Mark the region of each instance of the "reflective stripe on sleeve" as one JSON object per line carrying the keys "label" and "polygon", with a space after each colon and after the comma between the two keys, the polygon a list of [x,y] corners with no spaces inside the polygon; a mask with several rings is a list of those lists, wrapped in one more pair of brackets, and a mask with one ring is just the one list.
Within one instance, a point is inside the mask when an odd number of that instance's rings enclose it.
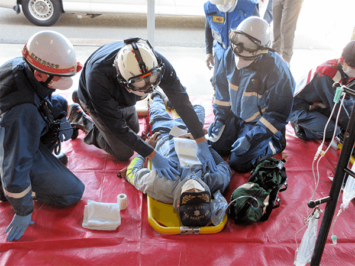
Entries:
{"label": "reflective stripe on sleeve", "polygon": [[232,90],[237,91],[238,91],[239,87],[240,86],[237,86],[231,83],[229,83],[229,86]]}
{"label": "reflective stripe on sleeve", "polygon": [[274,156],[276,154],[276,150],[273,145],[271,140],[270,142],[269,140],[269,145],[273,153]]}
{"label": "reflective stripe on sleeve", "polygon": [[244,91],[243,96],[248,97],[255,96],[259,98],[262,98],[264,96],[262,95],[257,94],[259,93],[253,92],[245,92]]}
{"label": "reflective stripe on sleeve", "polygon": [[31,192],[32,186],[31,188],[31,184],[27,189],[20,193],[14,193],[8,192],[4,187],[4,193],[9,197],[17,199],[24,197],[30,190]]}
{"label": "reflective stripe on sleeve", "polygon": [[274,126],[263,117],[261,117],[259,121],[267,127],[272,133],[276,134],[278,131]]}
{"label": "reflective stripe on sleeve", "polygon": [[231,106],[231,102],[227,101],[222,101],[215,99],[214,98],[214,103],[221,106]]}
{"label": "reflective stripe on sleeve", "polygon": [[[260,113],[259,111],[257,112],[252,116],[249,118],[245,120],[245,122],[249,122],[254,120],[254,119],[258,117],[256,116],[260,115]],[[262,114],[267,108],[265,108],[261,110]]]}
{"label": "reflective stripe on sleeve", "polygon": [[[1,178],[5,178],[3,176],[3,169],[4,151],[4,144],[3,146],[5,133],[5,128],[1,127],[0,128],[0,174]],[[9,197],[17,199],[20,198],[24,197],[30,190],[31,192],[31,184],[27,189],[20,193],[14,193],[8,192],[3,186],[4,193]]]}

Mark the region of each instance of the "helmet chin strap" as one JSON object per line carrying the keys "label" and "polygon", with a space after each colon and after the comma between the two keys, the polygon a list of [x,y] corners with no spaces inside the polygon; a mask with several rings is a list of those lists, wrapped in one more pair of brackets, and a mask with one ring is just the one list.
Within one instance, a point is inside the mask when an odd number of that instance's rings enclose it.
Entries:
{"label": "helmet chin strap", "polygon": [[42,81],[42,82],[39,83],[46,87],[48,87],[48,85],[52,80],[54,77],[54,75],[52,75],[46,74],[34,68],[29,64],[27,64],[28,68],[32,71],[33,75],[35,71],[37,71],[44,74],[49,76],[45,82]]}
{"label": "helmet chin strap", "polygon": [[49,76],[45,82],[40,82],[43,86],[48,87],[48,85],[52,80],[54,77],[53,75],[49,75]]}

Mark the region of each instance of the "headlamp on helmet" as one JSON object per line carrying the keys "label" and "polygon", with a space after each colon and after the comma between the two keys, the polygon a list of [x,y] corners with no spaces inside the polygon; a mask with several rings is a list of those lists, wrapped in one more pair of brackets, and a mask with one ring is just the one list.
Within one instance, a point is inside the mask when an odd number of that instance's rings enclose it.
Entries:
{"label": "headlamp on helmet", "polygon": [[126,46],[121,49],[115,58],[114,65],[117,71],[117,78],[119,83],[124,85],[129,90],[147,93],[152,92],[160,83],[164,74],[164,64],[162,63],[158,64],[157,58],[149,41],[139,38],[132,38],[124,40]]}

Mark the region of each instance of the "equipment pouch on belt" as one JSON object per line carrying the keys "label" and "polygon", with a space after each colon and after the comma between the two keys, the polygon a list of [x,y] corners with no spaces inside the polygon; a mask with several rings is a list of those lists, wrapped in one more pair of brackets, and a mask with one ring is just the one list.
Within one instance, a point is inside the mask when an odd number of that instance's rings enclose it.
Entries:
{"label": "equipment pouch on belt", "polygon": [[48,107],[47,102],[43,101],[42,100],[41,106],[40,104],[39,110],[46,122],[48,127],[48,132],[44,135],[41,138],[41,142],[48,147],[53,147],[54,149],[55,154],[59,155],[61,147],[60,136],[60,129],[61,117],[58,119],[54,120],[51,110]]}

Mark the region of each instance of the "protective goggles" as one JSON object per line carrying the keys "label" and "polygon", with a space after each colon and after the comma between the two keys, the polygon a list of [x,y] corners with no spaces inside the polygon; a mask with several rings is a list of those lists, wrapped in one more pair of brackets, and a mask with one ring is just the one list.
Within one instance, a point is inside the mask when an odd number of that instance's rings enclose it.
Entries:
{"label": "protective goggles", "polygon": [[118,81],[131,90],[136,91],[148,93],[153,91],[160,83],[163,77],[164,73],[164,64],[161,64],[160,66],[149,71],[148,72],[141,75],[130,78],[127,82],[122,77],[118,76]]}
{"label": "protective goggles", "polygon": [[267,53],[270,48],[265,46],[262,46],[260,41],[257,39],[241,31],[236,30],[238,31],[230,31],[229,35],[231,48],[232,48],[233,53],[237,56],[245,60],[253,60],[259,55],[263,53]]}

